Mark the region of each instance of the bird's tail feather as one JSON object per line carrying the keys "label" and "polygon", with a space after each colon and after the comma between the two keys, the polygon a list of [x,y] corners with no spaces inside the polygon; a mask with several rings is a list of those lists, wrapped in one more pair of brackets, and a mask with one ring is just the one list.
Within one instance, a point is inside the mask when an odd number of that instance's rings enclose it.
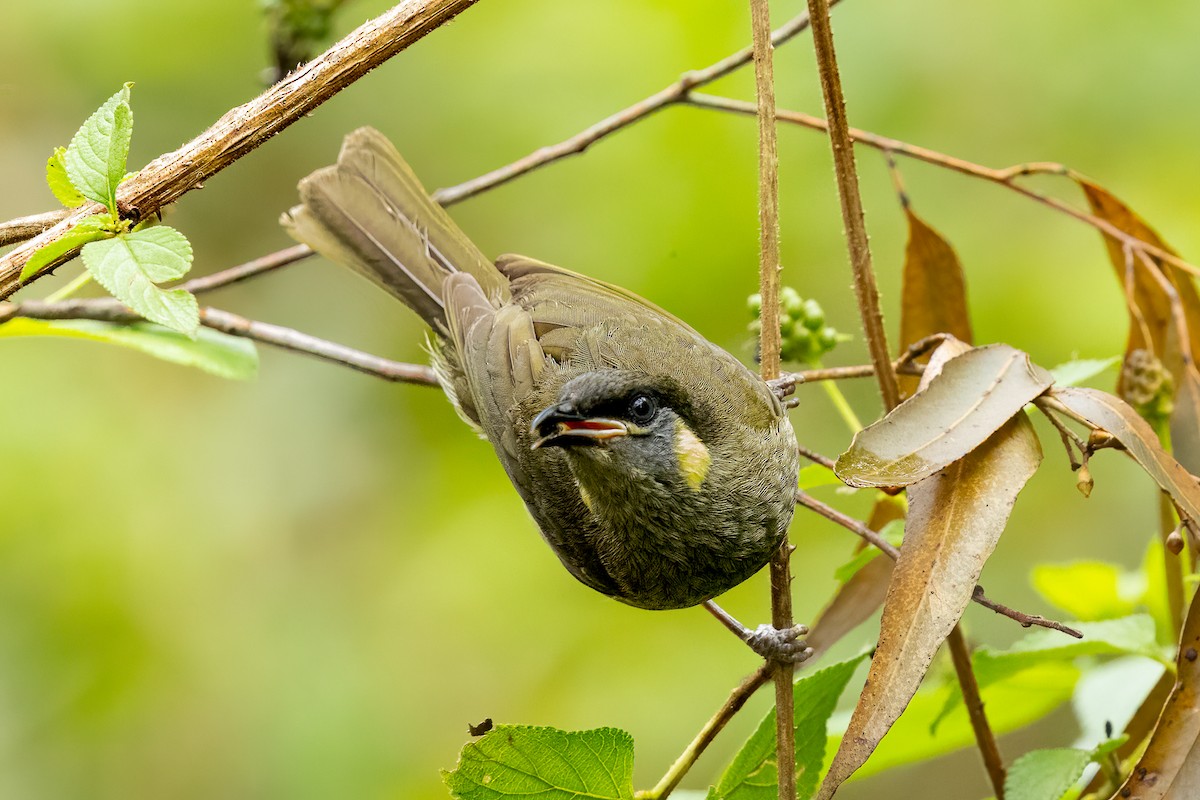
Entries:
{"label": "bird's tail feather", "polygon": [[440,207],[434,203],[389,140],[373,128],[360,128],[347,136],[336,164],[313,172],[298,184],[302,203],[283,215],[281,222],[294,238],[311,246],[317,252],[360,273],[407,304],[438,331],[447,331],[443,286],[446,276],[458,272],[470,273],[493,303],[508,299],[508,282]]}

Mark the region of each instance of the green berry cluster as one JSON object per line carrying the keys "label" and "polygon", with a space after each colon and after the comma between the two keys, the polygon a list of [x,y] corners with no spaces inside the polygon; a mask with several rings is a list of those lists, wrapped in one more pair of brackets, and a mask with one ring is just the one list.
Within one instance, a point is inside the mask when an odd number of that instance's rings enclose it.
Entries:
{"label": "green berry cluster", "polygon": [[[795,289],[786,286],[780,288],[780,322],[782,346],[781,357],[782,361],[809,364],[817,363],[840,342],[849,340],[849,336],[840,333],[834,328],[826,324],[824,310],[815,299],[803,299]],[[748,327],[757,337],[761,330],[762,299],[760,294],[753,294],[748,299],[748,307],[754,319]]]}

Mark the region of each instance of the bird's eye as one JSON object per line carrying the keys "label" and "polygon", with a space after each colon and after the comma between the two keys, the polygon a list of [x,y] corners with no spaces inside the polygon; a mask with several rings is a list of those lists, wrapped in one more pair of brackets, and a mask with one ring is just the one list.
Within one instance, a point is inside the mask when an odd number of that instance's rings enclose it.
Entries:
{"label": "bird's eye", "polygon": [[638,424],[644,424],[650,422],[654,417],[658,409],[658,406],[654,398],[646,394],[637,394],[630,400],[629,407],[629,419]]}

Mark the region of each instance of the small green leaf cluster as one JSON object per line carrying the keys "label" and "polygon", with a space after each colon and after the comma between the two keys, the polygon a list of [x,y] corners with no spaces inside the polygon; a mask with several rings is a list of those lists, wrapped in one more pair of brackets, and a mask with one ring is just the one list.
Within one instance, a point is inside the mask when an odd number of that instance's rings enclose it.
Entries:
{"label": "small green leaf cluster", "polygon": [[104,205],[105,211],[84,218],[62,237],[34,253],[22,271],[21,280],[25,281],[81,246],[83,262],[90,275],[110,293],[145,318],[195,340],[199,329],[199,309],[195,296],[182,289],[161,289],[160,283],[180,278],[189,271],[193,258],[192,247],[184,235],[170,226],[133,225],[121,218],[116,199],[118,186],[127,178],[126,167],[134,120],[129,100],[131,84],[126,84],[85,121],[66,148],[57,148],[47,162],[46,180],[54,196],[68,208],[79,207],[89,200]]}
{"label": "small green leaf cluster", "polygon": [[[833,350],[838,343],[849,340],[849,336],[840,333],[834,328],[826,324],[825,314],[820,304],[814,299],[803,299],[793,287],[783,286],[780,290],[781,357],[782,361],[809,364],[817,364],[824,355]],[[749,325],[749,330],[757,336],[761,330],[762,296],[754,293],[748,299],[748,307],[754,319]]]}

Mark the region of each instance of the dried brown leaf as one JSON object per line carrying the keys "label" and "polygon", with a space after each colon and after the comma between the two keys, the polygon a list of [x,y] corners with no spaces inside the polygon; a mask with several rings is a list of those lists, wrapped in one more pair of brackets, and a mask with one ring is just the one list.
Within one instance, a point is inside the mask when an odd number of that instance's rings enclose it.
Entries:
{"label": "dried brown leaf", "polygon": [[1200,521],[1200,481],[1163,449],[1153,429],[1134,409],[1118,397],[1091,388],[1066,387],[1052,389],[1051,396],[1075,414],[1114,437],[1142,467],[1161,489],[1169,494],[1179,509],[1191,519]]}
{"label": "dried brown leaf", "polygon": [[[906,206],[909,234],[906,248],[902,287],[900,353],[924,337],[937,333],[949,333],[970,344],[973,338],[968,312],[964,272],[953,248],[943,237]],[[901,391],[910,396],[917,388],[917,376],[903,376],[899,377]]]}
{"label": "dried brown leaf", "polygon": [[1175,685],[1163,709],[1145,752],[1123,786],[1113,796],[1114,800],[1135,797],[1141,800],[1190,800],[1195,797],[1200,783],[1200,647],[1200,604],[1194,599],[1189,610],[1180,641]]}
{"label": "dried brown leaf", "polygon": [[947,362],[940,376],[930,382],[928,386],[898,406],[884,418],[856,434],[850,448],[840,456],[835,467],[836,475],[849,485],[859,487],[907,486],[923,480],[976,449],[1032,400],[1044,392],[1054,383],[1051,374],[1030,362],[1028,355],[1009,346],[999,344],[973,349]]}
{"label": "dried brown leaf", "polygon": [[[1170,301],[1157,281],[1150,275],[1145,266],[1135,259],[1131,275],[1127,275],[1127,260],[1122,244],[1106,235],[1104,240],[1119,283],[1133,307],[1126,356],[1137,349],[1148,349],[1174,369],[1177,359],[1167,335],[1172,325]],[[1083,190],[1093,213],[1128,234],[1168,252],[1176,254],[1143,219],[1105,189],[1080,178],[1078,182]],[[1172,283],[1179,297],[1189,334],[1192,352],[1200,355],[1200,298],[1191,275],[1175,266],[1153,260]],[[1132,280],[1132,294],[1126,283]],[[1118,391],[1123,392],[1123,379]]]}
{"label": "dried brown leaf", "polygon": [[847,581],[841,585],[831,600],[820,613],[812,625],[810,634],[805,637],[806,644],[814,650],[811,661],[823,654],[850,632],[871,617],[884,601],[893,569],[893,562],[887,556],[879,556],[860,569]]}
{"label": "dried brown leaf", "polygon": [[[1019,492],[1040,463],[1042,451],[1027,416],[1017,413],[968,455],[909,489],[909,512],[904,544],[886,597],[879,641],[864,689],[818,797],[830,798],[841,783],[865,762],[911,700],[940,645],[954,627],[969,601],[985,562],[994,549]],[[955,364],[978,350],[951,360],[945,367],[947,376]]]}
{"label": "dried brown leaf", "polygon": [[[809,661],[813,661],[839,641],[848,633],[870,618],[883,602],[892,572],[892,560],[881,555],[868,563],[841,586],[810,627],[811,631],[805,642],[815,651]],[[885,496],[876,501],[867,524],[872,530],[879,531],[890,522],[904,517],[904,506],[894,498]],[[860,540],[856,552],[869,545]]]}
{"label": "dried brown leaf", "polygon": [[1174,403],[1174,410],[1170,419],[1171,445],[1174,456],[1182,466],[1194,475],[1200,475],[1200,376],[1194,368],[1184,368],[1183,378],[1176,395]]}

